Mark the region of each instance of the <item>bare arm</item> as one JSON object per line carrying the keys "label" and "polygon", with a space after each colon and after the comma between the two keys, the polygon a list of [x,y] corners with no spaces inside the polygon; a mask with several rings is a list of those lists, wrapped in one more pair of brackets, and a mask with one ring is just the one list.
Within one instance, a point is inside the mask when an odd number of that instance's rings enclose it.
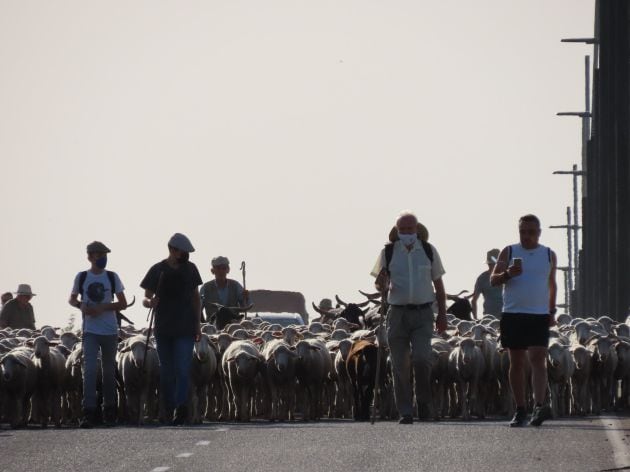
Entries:
{"label": "bare arm", "polygon": [[195,325],[195,341],[198,341],[200,339],[201,331],[201,326],[200,328],[201,320],[201,300],[199,292],[196,290],[194,290],[193,295],[193,307],[195,314],[196,318]]}
{"label": "bare arm", "polygon": [[447,327],[446,312],[446,293],[443,281],[441,277],[433,281],[434,286],[436,294],[436,299],[438,306],[438,315],[436,321],[436,328],[439,333],[441,333],[445,331]]}
{"label": "bare arm", "polygon": [[518,276],[522,273],[522,267],[513,265],[509,266],[508,255],[508,248],[506,247],[501,252],[491,275],[490,280],[492,286],[499,286],[506,283],[510,278]]}
{"label": "bare arm", "polygon": [[78,294],[74,293],[71,293],[68,302],[72,307],[79,308],[81,304],[78,299]]}
{"label": "bare arm", "polygon": [[471,300],[471,304],[473,319],[477,319],[477,301],[480,295],[476,290],[473,295]]}
{"label": "bare arm", "polygon": [[550,313],[552,313],[556,308],[557,285],[556,278],[556,274],[557,260],[556,255],[552,250],[551,255],[551,268],[549,278],[549,305]]}
{"label": "bare arm", "polygon": [[145,289],[145,297],[143,301],[143,306],[147,308],[155,308],[157,305],[159,300],[158,297],[155,297],[155,293],[151,290],[147,289]]}

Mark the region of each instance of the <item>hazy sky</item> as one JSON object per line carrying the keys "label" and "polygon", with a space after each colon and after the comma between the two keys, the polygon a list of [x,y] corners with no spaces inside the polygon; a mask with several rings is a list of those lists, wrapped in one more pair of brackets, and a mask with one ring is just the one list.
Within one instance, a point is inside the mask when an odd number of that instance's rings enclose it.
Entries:
{"label": "hazy sky", "polygon": [[[0,291],[15,291],[19,283],[30,283],[38,295],[33,301],[37,324],[65,325],[73,309],[66,303],[75,274],[88,268],[84,246],[97,238],[112,248],[108,268],[119,273],[129,298],[142,295],[139,283],[150,266],[167,255],[166,242],[175,231],[187,234],[197,249],[191,258],[207,281],[211,257],[224,254],[232,260],[232,275],[240,281],[239,264],[247,261],[247,287],[302,291],[309,303],[338,294],[346,300],[362,300],[357,289],[372,290],[369,272],[399,211],[411,208],[429,228],[430,239],[442,256],[447,291],[471,290],[476,276],[483,270],[486,250],[517,241],[517,217],[532,211],[545,225],[564,224],[571,199],[571,177],[551,175],[580,161],[580,125],[578,119],[556,117],[555,112],[583,110],[584,57],[592,47],[559,43],[563,37],[592,37],[594,0],[362,1],[16,1],[0,0],[0,154],[4,168],[0,197],[4,217],[0,248]],[[565,231],[544,229],[541,241],[557,250],[560,264],[567,264]],[[138,304],[127,315],[142,325],[147,311]]]}

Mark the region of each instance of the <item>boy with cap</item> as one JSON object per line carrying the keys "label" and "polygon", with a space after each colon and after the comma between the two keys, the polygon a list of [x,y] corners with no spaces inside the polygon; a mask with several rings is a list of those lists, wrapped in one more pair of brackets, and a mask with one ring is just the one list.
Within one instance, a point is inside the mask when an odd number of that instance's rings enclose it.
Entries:
{"label": "boy with cap", "polygon": [[118,340],[118,328],[116,312],[125,309],[127,304],[123,285],[117,273],[105,270],[107,263],[107,254],[112,251],[101,242],[95,241],[87,245],[87,258],[90,263],[90,270],[76,274],[69,300],[70,305],[80,309],[83,317],[82,330],[83,364],[83,416],[80,422],[80,428],[92,428],[97,419],[97,372],[98,352],[101,351],[101,357],[104,413],[103,418],[105,425],[110,426],[114,424],[116,419],[116,395],[115,362]]}
{"label": "boy with cap", "polygon": [[502,287],[492,286],[490,282],[490,276],[497,262],[500,253],[499,249],[492,249],[487,252],[487,257],[486,262],[488,266],[488,270],[483,272],[477,277],[471,302],[473,318],[478,320],[477,301],[480,295],[484,296],[483,310],[483,314],[490,314],[500,319],[501,315],[503,302],[502,293]]}
{"label": "boy with cap", "polygon": [[230,270],[229,261],[227,257],[219,256],[212,259],[211,264],[211,273],[214,275],[215,279],[205,283],[200,290],[200,295],[202,302],[202,306],[206,313],[206,320],[211,323],[217,310],[215,303],[225,306],[233,307],[238,306],[244,306],[247,293],[239,282],[235,280],[226,278]]}
{"label": "boy with cap", "polygon": [[20,284],[16,292],[16,298],[11,298],[4,304],[0,313],[0,329],[8,327],[14,329],[27,329],[36,330],[35,321],[33,308],[30,301],[34,295],[29,284]]}
{"label": "boy with cap", "polygon": [[[186,403],[188,394],[189,373],[194,343],[200,339],[201,304],[198,289],[202,282],[198,269],[189,259],[189,254],[195,250],[188,238],[180,233],[175,233],[168,242],[169,257],[152,266],[140,284],[145,290],[144,306],[154,310],[155,318],[155,336],[160,364],[160,394],[161,406],[166,415],[161,414],[161,420],[178,425],[184,424],[188,415]],[[173,409],[176,413],[173,419]]]}

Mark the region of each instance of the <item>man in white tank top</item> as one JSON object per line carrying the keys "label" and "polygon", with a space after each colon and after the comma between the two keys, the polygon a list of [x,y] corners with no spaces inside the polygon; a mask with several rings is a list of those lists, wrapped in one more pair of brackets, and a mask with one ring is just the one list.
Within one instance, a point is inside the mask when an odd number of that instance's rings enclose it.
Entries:
{"label": "man in white tank top", "polygon": [[557,263],[556,254],[549,248],[539,244],[541,231],[540,220],[532,214],[520,217],[519,224],[520,243],[511,245],[503,249],[491,276],[491,285],[496,286],[503,285],[503,312],[501,320],[501,342],[503,347],[508,349],[510,361],[509,379],[517,408],[514,417],[510,423],[511,427],[524,426],[526,419],[526,376],[525,372],[527,357],[531,365],[535,405],[529,425],[539,426],[547,419],[551,418],[550,406],[544,404],[547,385],[547,375],[546,362],[549,337],[549,326],[555,325],[556,299],[557,286],[555,278]]}

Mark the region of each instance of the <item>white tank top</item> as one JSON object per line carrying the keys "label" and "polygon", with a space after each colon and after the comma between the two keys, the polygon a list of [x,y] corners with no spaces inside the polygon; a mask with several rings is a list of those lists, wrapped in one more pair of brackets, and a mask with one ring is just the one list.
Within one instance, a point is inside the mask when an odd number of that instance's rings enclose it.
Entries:
{"label": "white tank top", "polygon": [[509,264],[511,265],[514,258],[521,258],[523,271],[521,275],[511,278],[503,286],[503,313],[519,313],[549,315],[549,277],[551,270],[551,250],[547,247],[542,245],[530,250],[523,248],[521,244],[510,245]]}

